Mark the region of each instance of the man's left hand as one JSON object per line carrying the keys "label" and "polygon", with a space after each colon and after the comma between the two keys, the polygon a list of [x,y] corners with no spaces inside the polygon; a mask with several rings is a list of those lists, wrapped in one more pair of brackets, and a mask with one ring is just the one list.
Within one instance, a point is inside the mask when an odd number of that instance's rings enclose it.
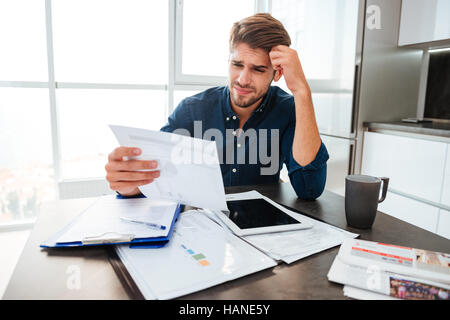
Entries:
{"label": "man's left hand", "polygon": [[273,68],[279,71],[283,76],[284,74],[286,84],[293,95],[300,93],[309,93],[309,86],[307,82],[298,56],[297,51],[284,45],[279,45],[273,47],[269,54]]}

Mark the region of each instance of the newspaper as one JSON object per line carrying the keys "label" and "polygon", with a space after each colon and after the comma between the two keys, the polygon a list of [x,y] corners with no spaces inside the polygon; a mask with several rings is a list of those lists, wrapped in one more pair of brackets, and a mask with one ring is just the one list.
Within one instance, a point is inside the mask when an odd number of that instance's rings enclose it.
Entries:
{"label": "newspaper", "polygon": [[449,300],[450,288],[450,254],[424,250],[356,239],[345,239],[328,273],[328,280],[334,282],[400,299],[417,300]]}

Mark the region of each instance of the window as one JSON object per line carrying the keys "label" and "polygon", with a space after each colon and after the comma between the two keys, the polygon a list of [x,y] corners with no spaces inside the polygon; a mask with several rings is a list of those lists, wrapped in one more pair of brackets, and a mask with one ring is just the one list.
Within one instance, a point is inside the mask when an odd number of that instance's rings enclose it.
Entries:
{"label": "window", "polygon": [[[108,154],[117,144],[107,124],[118,124],[158,130],[166,123],[167,117],[182,99],[219,84],[226,84],[229,32],[233,23],[263,8],[267,8],[270,1],[266,0],[66,0],[1,0],[0,5],[0,107],[0,146],[5,156],[0,157],[0,224],[33,218],[39,205],[44,201],[56,199],[58,192],[76,196],[76,188],[86,182],[86,191],[104,177],[104,166]],[[72,193],[71,185],[77,186]]]}
{"label": "window", "polygon": [[82,179],[100,177],[105,175],[104,166],[107,160],[107,155],[117,146],[117,142],[108,125],[112,124],[159,130],[164,122],[166,114],[166,95],[164,91],[146,90],[66,89],[58,89],[57,94],[57,102],[59,109],[61,146],[63,169],[62,175],[63,179]]}
{"label": "window", "polygon": [[42,202],[55,199],[56,192],[52,156],[52,143],[50,127],[49,102],[48,90],[36,88],[0,88],[0,148],[2,152],[0,159],[0,224],[13,222],[15,220],[23,220],[34,218],[37,209]]}
{"label": "window", "polygon": [[168,59],[168,1],[164,0],[77,0],[52,2],[55,77],[56,81],[72,82],[142,84],[166,84],[168,75],[167,67]]}
{"label": "window", "polygon": [[118,145],[108,126],[110,123],[158,130],[165,122],[167,107],[168,52],[168,1],[164,0],[151,1],[141,0],[78,0],[76,1],[52,1],[52,17],[56,90],[56,106],[58,111],[61,163],[60,180],[100,178],[105,176],[104,166],[107,160],[107,155]]}
{"label": "window", "polygon": [[33,0],[1,0],[0,5],[0,81],[47,81],[48,77],[46,42],[45,13],[45,2]]}

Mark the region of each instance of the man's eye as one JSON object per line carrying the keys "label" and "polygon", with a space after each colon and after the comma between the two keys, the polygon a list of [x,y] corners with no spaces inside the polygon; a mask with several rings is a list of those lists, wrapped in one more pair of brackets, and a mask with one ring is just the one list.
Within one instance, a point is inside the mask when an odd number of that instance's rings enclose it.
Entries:
{"label": "man's eye", "polygon": [[242,67],[242,64],[234,63],[233,62],[233,66],[240,67]]}
{"label": "man's eye", "polygon": [[264,73],[266,71],[262,69],[256,69],[254,70],[260,73]]}

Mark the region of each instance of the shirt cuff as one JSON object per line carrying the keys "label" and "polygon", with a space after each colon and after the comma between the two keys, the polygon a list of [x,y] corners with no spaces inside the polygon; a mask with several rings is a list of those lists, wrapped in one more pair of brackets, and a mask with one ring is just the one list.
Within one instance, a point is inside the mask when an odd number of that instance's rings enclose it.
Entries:
{"label": "shirt cuff", "polygon": [[291,158],[292,162],[290,167],[289,174],[290,174],[295,171],[299,170],[306,171],[315,171],[323,167],[326,163],[329,158],[329,155],[327,150],[323,142],[321,142],[321,145],[317,153],[315,158],[312,162],[305,166],[302,166],[296,162],[292,155],[291,154],[292,160]]}
{"label": "shirt cuff", "polygon": [[130,196],[124,196],[119,193],[116,190],[116,198],[119,199],[124,199],[141,198],[145,198],[147,197],[143,194],[141,194]]}

